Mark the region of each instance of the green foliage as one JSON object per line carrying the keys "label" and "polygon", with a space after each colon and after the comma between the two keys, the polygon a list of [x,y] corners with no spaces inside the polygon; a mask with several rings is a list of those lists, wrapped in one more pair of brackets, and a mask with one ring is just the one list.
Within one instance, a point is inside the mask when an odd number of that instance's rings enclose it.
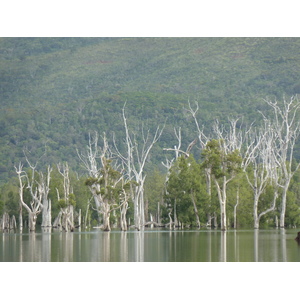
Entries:
{"label": "green foliage", "polygon": [[163,203],[163,197],[165,186],[165,180],[166,174],[162,173],[157,167],[154,171],[147,175],[145,183],[145,198],[147,202],[148,213],[146,213],[147,216],[151,213],[154,217],[157,212],[158,206],[158,202]]}
{"label": "green foliage", "polygon": [[64,199],[59,199],[57,203],[58,207],[63,209],[67,207],[68,205],[66,200]]}
{"label": "green foliage", "polygon": [[173,219],[176,209],[176,215],[181,222],[191,224],[195,223],[195,215],[194,211],[193,200],[195,201],[202,222],[206,222],[204,213],[208,207],[208,197],[205,188],[205,182],[199,165],[191,155],[187,158],[180,156],[175,163],[171,170],[164,197],[167,205],[172,211]]}
{"label": "green foliage", "polygon": [[[19,207],[19,201],[14,164],[24,160],[23,149],[27,148],[33,154],[33,162],[43,155],[43,166],[55,164],[59,161],[68,161],[70,168],[80,174],[82,170],[77,157],[76,148],[83,151],[88,139],[88,131],[115,133],[117,146],[124,151],[124,128],[121,115],[122,108],[125,102],[128,113],[128,125],[140,131],[143,122],[152,134],[158,125],[165,124],[163,135],[156,145],[147,165],[146,194],[149,212],[153,213],[161,195],[163,179],[161,161],[172,155],[161,150],[177,142],[174,133],[174,128],[182,127],[183,149],[196,137],[192,117],[182,112],[188,100],[199,100],[199,116],[206,131],[214,118],[222,122],[230,116],[243,115],[245,124],[257,121],[257,111],[266,111],[266,105],[261,99],[267,96],[282,99],[283,94],[288,96],[299,92],[300,81],[299,38],[0,38],[0,105],[0,179],[2,210],[17,215]],[[167,198],[172,206],[176,200],[182,218],[190,222],[193,217],[190,204],[191,190],[195,194],[200,215],[212,208],[216,212],[217,192],[213,190],[211,206],[206,207],[206,197],[202,170],[192,167],[194,173],[199,172],[200,179],[195,175],[190,176],[187,166],[183,162],[172,170],[172,177],[168,187],[174,196]],[[211,166],[215,176],[219,178],[226,174],[239,174],[240,155],[236,151],[225,156],[220,146],[221,141],[212,140],[203,154],[203,167]],[[89,189],[95,182],[103,184],[104,178],[86,178],[72,174],[72,184],[76,198],[76,207],[85,212],[90,194]],[[290,188],[287,210],[287,224],[298,224],[296,207],[300,205],[299,173]],[[251,195],[240,176],[241,202],[238,207],[239,223],[251,224]],[[53,166],[49,196],[51,200],[57,199],[56,188],[63,194],[61,177]],[[236,192],[233,183],[228,186],[228,210],[230,219]],[[117,199],[120,186],[112,190],[106,182],[106,188],[100,192],[111,199]],[[110,173],[111,182],[120,176],[108,160],[106,172]],[[269,205],[272,194],[271,190],[264,196],[261,209]],[[295,148],[296,160],[300,158],[300,148],[297,144]],[[28,190],[24,190],[24,197],[27,204],[30,199]],[[196,159],[201,158],[195,146],[193,154]],[[53,205],[53,216],[59,208]],[[267,222],[268,216],[264,216],[262,222]],[[195,188],[198,181],[201,188]]]}
{"label": "green foliage", "polygon": [[97,178],[90,177],[85,180],[85,185],[90,186],[91,186],[95,184],[99,183],[99,179]]}
{"label": "green foliage", "polygon": [[2,216],[4,212],[4,203],[1,199],[1,194],[0,197],[0,216]]}
{"label": "green foliage", "polygon": [[224,141],[220,140],[215,140],[213,139],[207,143],[206,147],[202,153],[202,157],[204,160],[202,166],[204,168],[210,168],[212,173],[216,178],[220,178],[227,175],[231,175],[241,172],[241,166],[242,158],[240,155],[238,150],[235,150],[226,154],[221,146]]}
{"label": "green foliage", "polygon": [[232,115],[245,115],[245,121],[252,122],[257,119],[256,110],[264,111],[265,106],[259,99],[269,96],[281,98],[283,94],[290,95],[298,92],[300,83],[298,51],[300,44],[300,38],[50,38],[0,38],[0,47],[1,125],[0,142],[0,180],[4,183],[14,175],[13,163],[23,159],[22,150],[27,147],[38,158],[46,151],[46,164],[51,164],[66,160],[75,171],[80,170],[76,157],[76,148],[82,150],[87,140],[86,133],[95,129],[99,131],[115,131],[118,146],[122,147],[123,127],[120,113],[125,102],[130,113],[128,123],[140,126],[141,121],[146,121],[152,133],[158,124],[166,123],[165,132],[155,147],[152,158],[153,163],[157,165],[164,159],[162,148],[174,144],[173,128],[181,126],[187,141],[194,139],[194,127],[188,116],[182,114],[182,107],[186,105],[186,99],[198,99],[201,108],[200,117],[205,125],[217,118],[221,121]]}
{"label": "green foliage", "polygon": [[70,195],[69,193],[69,204],[75,207],[76,206],[75,195],[71,193]]}

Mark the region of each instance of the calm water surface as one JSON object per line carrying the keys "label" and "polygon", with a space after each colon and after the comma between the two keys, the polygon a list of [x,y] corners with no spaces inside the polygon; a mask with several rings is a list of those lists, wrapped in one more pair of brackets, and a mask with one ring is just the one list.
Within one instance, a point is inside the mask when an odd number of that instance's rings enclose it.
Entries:
{"label": "calm water surface", "polygon": [[78,231],[71,233],[60,232],[12,233],[6,233],[0,232],[0,261],[5,262],[226,262],[300,262],[300,245],[294,240],[299,229],[247,230],[231,230],[224,232],[217,230],[184,231],[176,230],[172,231],[166,230],[153,230],[120,232],[122,231],[103,232],[96,229],[90,231]]}

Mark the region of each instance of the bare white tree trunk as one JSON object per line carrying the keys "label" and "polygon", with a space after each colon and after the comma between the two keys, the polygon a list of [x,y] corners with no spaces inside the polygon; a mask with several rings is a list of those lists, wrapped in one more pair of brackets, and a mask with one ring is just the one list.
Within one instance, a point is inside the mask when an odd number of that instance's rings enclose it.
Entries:
{"label": "bare white tree trunk", "polygon": [[[199,109],[199,106],[197,102],[195,102],[196,107],[197,108],[193,109],[190,103],[188,101],[189,107],[190,108],[186,109],[188,113],[192,116],[196,126],[198,134],[198,138],[200,143],[200,149],[203,151],[205,148],[207,143],[210,139],[209,137],[204,134],[204,130],[200,128],[200,126],[196,116]],[[211,222],[212,218],[211,213],[211,209],[212,193],[211,195],[212,179],[211,168],[205,168],[206,185],[206,189],[209,199],[209,209],[207,215],[207,222],[206,226],[211,229]]]}
{"label": "bare white tree trunk", "polygon": [[21,234],[23,230],[23,221],[22,210],[22,206],[21,204],[19,215],[19,228]]}
{"label": "bare white tree trunk", "polygon": [[55,228],[59,228],[62,229],[62,219],[61,221],[62,217],[62,213],[61,210],[55,219],[53,223],[53,227]]}
{"label": "bare white tree trunk", "polygon": [[279,185],[282,189],[281,209],[280,218],[280,228],[284,228],[285,226],[286,198],[288,189],[293,176],[300,166],[300,162],[292,169],[293,154],[295,144],[298,139],[300,132],[300,125],[298,112],[300,108],[300,101],[297,96],[293,96],[289,100],[283,99],[283,104],[281,105],[275,101],[265,100],[266,103],[273,108],[273,115],[268,119],[273,129],[276,136],[276,143],[275,147],[277,159],[281,170],[281,176]]}
{"label": "bare white tree trunk", "polygon": [[81,209],[79,209],[78,218],[78,227],[81,228]]}
{"label": "bare white tree trunk", "polygon": [[[122,174],[116,170],[118,166],[114,169],[110,166],[112,157],[105,133],[103,137],[103,145],[102,150],[98,145],[98,134],[96,132],[93,138],[89,135],[89,144],[87,148],[86,154],[81,154],[77,151],[78,155],[90,177],[86,182],[94,199],[96,207],[99,217],[102,217],[102,229],[105,231],[111,231],[110,220],[110,213],[122,206],[122,203],[116,203],[116,199],[114,199],[109,191],[124,183],[124,179]],[[110,175],[113,171],[114,175]],[[123,213],[127,212],[123,209]],[[98,166],[100,161],[100,167]]]}
{"label": "bare white tree trunk", "polygon": [[220,187],[219,181],[214,178],[214,180],[217,190],[219,200],[220,208],[221,229],[221,230],[225,230],[227,229],[226,214],[227,192],[226,194],[227,185],[228,181],[225,176],[224,176],[222,180],[222,183]]}
{"label": "bare white tree trunk", "polygon": [[[227,132],[224,127],[220,127],[219,123],[216,122],[213,129],[217,137],[221,152],[224,157],[221,157],[221,162],[220,166],[221,170],[224,175],[219,178],[216,178],[215,174],[212,174],[213,180],[217,189],[217,192],[219,200],[220,208],[221,230],[227,230],[227,216],[226,212],[227,196],[227,184],[234,179],[237,173],[234,171],[228,169],[229,161],[227,161],[228,156],[236,151],[240,152],[241,147],[243,143],[243,136],[242,131],[237,132],[237,123],[238,119],[234,120],[230,120],[230,126]],[[240,166],[234,166],[234,168],[238,168]]]}
{"label": "bare white tree trunk", "polygon": [[239,187],[237,190],[236,201],[236,203],[234,207],[234,226],[233,226],[235,230],[237,227],[237,207],[239,203]]}
{"label": "bare white tree trunk", "polygon": [[15,216],[13,215],[11,219],[10,220],[10,229],[14,229],[13,230],[17,228],[17,225]]}
{"label": "bare white tree trunk", "polygon": [[[74,208],[71,198],[70,200],[71,191],[71,187],[69,175],[69,168],[67,163],[65,163],[62,167],[59,163],[57,166],[58,172],[62,175],[63,179],[63,183],[64,197],[63,202],[65,203],[60,203],[61,207],[60,209],[61,215],[61,221],[62,227],[66,232],[71,231],[73,231],[75,227],[74,224]],[[56,189],[57,191],[57,195],[58,201],[61,201],[58,189]]]}
{"label": "bare white tree trunk", "polygon": [[[29,218],[28,222],[28,226],[30,231],[35,231],[36,224],[36,220],[39,213],[41,212],[42,208],[42,202],[41,204],[42,195],[39,191],[38,188],[34,189],[35,177],[34,179],[35,173],[35,167],[30,166],[32,170],[32,175],[31,180],[29,179],[27,173],[23,170],[23,166],[20,162],[18,169],[16,166],[15,168],[19,181],[19,192],[20,202],[25,209],[27,210]],[[32,199],[31,203],[30,201],[30,206],[25,203],[23,199],[23,190],[26,184],[23,179],[25,178],[27,182],[27,188],[29,189]]]}
{"label": "bare white tree trunk", "polygon": [[121,206],[120,211],[120,226],[122,231],[127,231],[128,228],[126,218],[126,214],[128,207],[128,202],[123,202],[125,203]]}
{"label": "bare white tree trunk", "polygon": [[[275,146],[274,141],[275,141],[273,132],[269,122],[265,121],[265,128],[257,134],[253,134],[249,132],[245,153],[244,154],[243,169],[246,175],[247,180],[253,192],[253,198],[254,202],[253,206],[254,228],[258,230],[260,218],[267,213],[275,209],[277,195],[276,191],[273,203],[271,207],[259,213],[258,210],[259,201],[268,184],[273,184],[277,191],[278,179],[277,164],[274,150]],[[249,174],[249,167],[250,165],[251,174]]]}
{"label": "bare white tree trunk", "polygon": [[45,181],[42,173],[40,173],[40,178],[39,189],[43,196],[42,199],[42,208],[43,206],[42,215],[42,222],[41,226],[44,227],[50,227],[52,226],[51,221],[51,201],[48,196],[49,194],[50,188],[50,184],[52,168],[51,169],[49,165],[47,171],[47,177]]}
{"label": "bare white tree trunk", "polygon": [[119,158],[122,162],[126,169],[127,174],[126,174],[129,180],[135,180],[137,186],[131,188],[131,194],[133,199],[134,211],[134,221],[136,230],[141,230],[145,224],[144,189],[144,184],[145,180],[144,169],[146,163],[149,156],[150,151],[161,135],[163,130],[160,130],[158,126],[152,139],[150,141],[150,136],[149,129],[146,135],[142,129],[142,137],[143,142],[141,146],[138,143],[135,134],[130,134],[125,113],[125,104],[122,111],[122,113],[125,131],[125,137],[127,149],[127,153],[124,155],[121,154],[117,147],[115,142],[114,142],[116,153]]}
{"label": "bare white tree trunk", "polygon": [[218,213],[214,212],[214,227],[215,229],[219,227],[218,226],[217,214]]}
{"label": "bare white tree trunk", "polygon": [[1,224],[1,229],[4,230],[9,230],[10,226],[10,218],[8,213],[6,212],[5,212],[2,217]]}

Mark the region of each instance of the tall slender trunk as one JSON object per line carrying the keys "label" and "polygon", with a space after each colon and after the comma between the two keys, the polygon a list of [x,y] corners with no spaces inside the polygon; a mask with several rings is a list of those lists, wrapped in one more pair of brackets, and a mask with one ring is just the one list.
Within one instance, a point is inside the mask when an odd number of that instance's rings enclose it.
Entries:
{"label": "tall slender trunk", "polygon": [[218,228],[218,225],[217,214],[218,213],[214,212],[214,228]]}
{"label": "tall slender trunk", "polygon": [[254,219],[254,229],[259,229],[259,224],[258,209],[258,204],[259,196],[255,194],[254,197],[253,215]]}
{"label": "tall slender trunk", "polygon": [[289,185],[289,181],[284,187],[282,193],[281,211],[280,214],[280,220],[279,224],[280,228],[284,228],[285,226],[285,221],[286,205],[287,192]]}
{"label": "tall slender trunk", "polygon": [[46,198],[43,202],[42,218],[42,222],[41,226],[44,227],[51,227],[51,201],[47,199]]}
{"label": "tall slender trunk", "polygon": [[218,196],[220,205],[220,210],[221,226],[221,230],[224,230],[224,232],[227,228],[226,215],[226,185],[227,187],[226,177],[224,176],[222,180],[222,187],[221,189],[219,182],[218,183],[217,179],[214,179],[217,189]]}
{"label": "tall slender trunk", "polygon": [[128,203],[126,202],[121,206],[120,211],[120,215],[121,213],[120,220],[121,230],[123,231],[127,231],[128,227],[127,228],[126,214],[128,207]]}
{"label": "tall slender trunk", "polygon": [[28,222],[28,226],[30,231],[35,231],[36,224],[37,214],[34,212],[30,212],[32,211],[28,212],[29,221]]}
{"label": "tall slender trunk", "polygon": [[81,228],[81,209],[79,209],[78,218],[78,227]]}
{"label": "tall slender trunk", "polygon": [[238,187],[237,192],[236,203],[234,207],[234,229],[238,228],[237,227],[237,207],[239,203],[239,189]]}
{"label": "tall slender trunk", "polygon": [[109,204],[104,202],[103,205],[102,211],[103,223],[103,231],[109,231],[111,230],[110,223],[110,206]]}
{"label": "tall slender trunk", "polygon": [[209,229],[211,226],[211,219],[212,221],[211,212],[211,180],[211,169],[207,169],[205,170],[206,180],[206,186],[207,192],[209,199],[209,203],[208,205],[209,207],[207,215],[207,223],[206,225]]}
{"label": "tall slender trunk", "polygon": [[22,233],[23,227],[23,221],[22,210],[22,206],[20,207],[19,218],[19,227],[20,233]]}
{"label": "tall slender trunk", "polygon": [[196,205],[194,192],[193,191],[191,196],[194,210],[196,221],[198,229],[200,229],[201,228],[200,221],[198,213],[198,210]]}

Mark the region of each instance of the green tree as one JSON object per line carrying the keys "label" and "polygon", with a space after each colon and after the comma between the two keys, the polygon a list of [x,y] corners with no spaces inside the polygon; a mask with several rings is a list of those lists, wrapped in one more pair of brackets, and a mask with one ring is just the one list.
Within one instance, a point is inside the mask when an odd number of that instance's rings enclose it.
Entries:
{"label": "green tree", "polygon": [[175,224],[177,223],[196,225],[199,229],[201,221],[205,219],[205,212],[207,208],[207,202],[208,198],[205,187],[203,177],[201,173],[200,165],[195,160],[191,154],[188,158],[181,156],[179,157],[170,171],[170,175],[167,183],[165,197],[166,202],[170,209],[171,209]]}
{"label": "green tree", "polygon": [[162,206],[163,202],[163,198],[165,186],[165,174],[164,174],[157,168],[156,168],[146,177],[145,186],[145,197],[146,203],[145,208],[146,221],[149,221],[148,220],[147,216],[152,215],[157,223],[160,223],[160,207]]}
{"label": "green tree", "polygon": [[211,169],[211,172],[214,183],[217,190],[220,207],[221,221],[221,229],[226,231],[227,225],[226,213],[227,195],[227,185],[241,170],[242,157],[240,155],[238,149],[232,150],[228,149],[225,140],[217,140],[213,139],[207,143],[205,148],[202,153],[203,160],[202,167]]}

